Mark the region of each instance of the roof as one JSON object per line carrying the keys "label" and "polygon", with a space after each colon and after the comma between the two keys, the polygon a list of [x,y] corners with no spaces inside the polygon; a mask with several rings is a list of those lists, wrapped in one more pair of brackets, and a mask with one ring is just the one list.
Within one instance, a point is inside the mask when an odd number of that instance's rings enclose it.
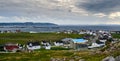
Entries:
{"label": "roof", "polygon": [[41,41],[44,43],[48,43],[48,41]]}
{"label": "roof", "polygon": [[71,40],[75,43],[85,43],[87,41],[84,39],[73,39]]}
{"label": "roof", "polygon": [[12,50],[20,48],[17,46],[13,46],[15,45],[11,46],[13,45],[9,46],[5,46],[6,50]]}
{"label": "roof", "polygon": [[62,41],[69,41],[73,39],[71,38],[64,38],[66,39],[62,39]]}
{"label": "roof", "polygon": [[19,44],[17,43],[9,42],[4,45],[15,45],[15,46]]}
{"label": "roof", "polygon": [[33,44],[31,45],[33,46],[37,46],[41,44],[38,42],[28,42],[27,45]]}
{"label": "roof", "polygon": [[63,41],[56,41],[56,43],[63,43]]}

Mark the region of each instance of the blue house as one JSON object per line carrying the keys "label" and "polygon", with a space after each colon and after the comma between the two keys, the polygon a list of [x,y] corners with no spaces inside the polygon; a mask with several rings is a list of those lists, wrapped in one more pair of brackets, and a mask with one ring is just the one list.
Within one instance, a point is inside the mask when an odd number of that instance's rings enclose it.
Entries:
{"label": "blue house", "polygon": [[82,39],[72,39],[71,44],[70,42],[70,47],[74,49],[88,48],[87,47],[86,41],[87,42],[89,41],[84,39],[80,38]]}

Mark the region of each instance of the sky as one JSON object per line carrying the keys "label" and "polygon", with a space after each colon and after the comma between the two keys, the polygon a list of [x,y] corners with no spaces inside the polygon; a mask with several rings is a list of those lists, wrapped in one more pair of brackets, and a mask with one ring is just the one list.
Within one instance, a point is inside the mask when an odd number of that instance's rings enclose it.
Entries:
{"label": "sky", "polygon": [[0,22],[8,22],[6,23],[13,22],[39,22],[44,23],[48,22],[49,23],[53,23],[61,25],[81,25],[86,24],[84,25],[105,24],[120,24],[120,0],[0,0]]}

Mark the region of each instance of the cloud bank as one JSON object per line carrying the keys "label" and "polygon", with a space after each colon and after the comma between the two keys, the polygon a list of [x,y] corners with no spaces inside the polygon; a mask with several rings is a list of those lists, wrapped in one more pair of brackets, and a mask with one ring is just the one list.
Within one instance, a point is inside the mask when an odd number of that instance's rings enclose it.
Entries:
{"label": "cloud bank", "polygon": [[[40,22],[51,22],[59,24],[73,24],[69,22],[73,22],[75,24],[86,24],[84,23],[88,24],[89,20],[90,21],[94,22],[90,24],[99,24],[104,23],[101,21],[104,21],[105,24],[110,22],[108,21],[110,20],[119,20],[120,18],[120,0],[0,0],[0,22],[12,22],[16,21],[21,22],[27,21]],[[12,20],[8,20],[8,18],[10,19]],[[66,23],[64,21],[65,19]],[[120,21],[116,21],[118,22]],[[99,19],[101,20],[98,20]]]}

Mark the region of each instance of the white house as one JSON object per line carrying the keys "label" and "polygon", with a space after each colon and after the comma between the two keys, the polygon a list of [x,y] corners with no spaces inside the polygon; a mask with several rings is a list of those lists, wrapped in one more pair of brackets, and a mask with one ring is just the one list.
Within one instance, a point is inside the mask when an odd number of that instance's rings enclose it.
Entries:
{"label": "white house", "polygon": [[64,45],[63,41],[57,41],[53,43],[55,44],[53,45],[58,46],[63,46]]}
{"label": "white house", "polygon": [[31,31],[28,33],[37,33],[39,32]]}
{"label": "white house", "polygon": [[88,32],[82,31],[80,31],[79,34],[86,34]]}
{"label": "white house", "polygon": [[98,40],[101,42],[105,43],[107,40]]}
{"label": "white house", "polygon": [[47,49],[51,49],[51,47],[50,43],[46,41],[42,41],[41,43],[43,46],[43,48]]}
{"label": "white house", "polygon": [[42,41],[41,44],[44,45],[50,45],[50,43],[45,41]]}
{"label": "white house", "polygon": [[40,49],[41,47],[39,42],[28,42],[27,45],[27,49],[31,50]]}
{"label": "white house", "polygon": [[106,44],[102,43],[103,44],[92,43],[92,45],[87,47],[90,48],[95,48],[104,46]]}
{"label": "white house", "polygon": [[51,50],[51,46],[45,46],[45,49],[49,50],[50,48]]}

